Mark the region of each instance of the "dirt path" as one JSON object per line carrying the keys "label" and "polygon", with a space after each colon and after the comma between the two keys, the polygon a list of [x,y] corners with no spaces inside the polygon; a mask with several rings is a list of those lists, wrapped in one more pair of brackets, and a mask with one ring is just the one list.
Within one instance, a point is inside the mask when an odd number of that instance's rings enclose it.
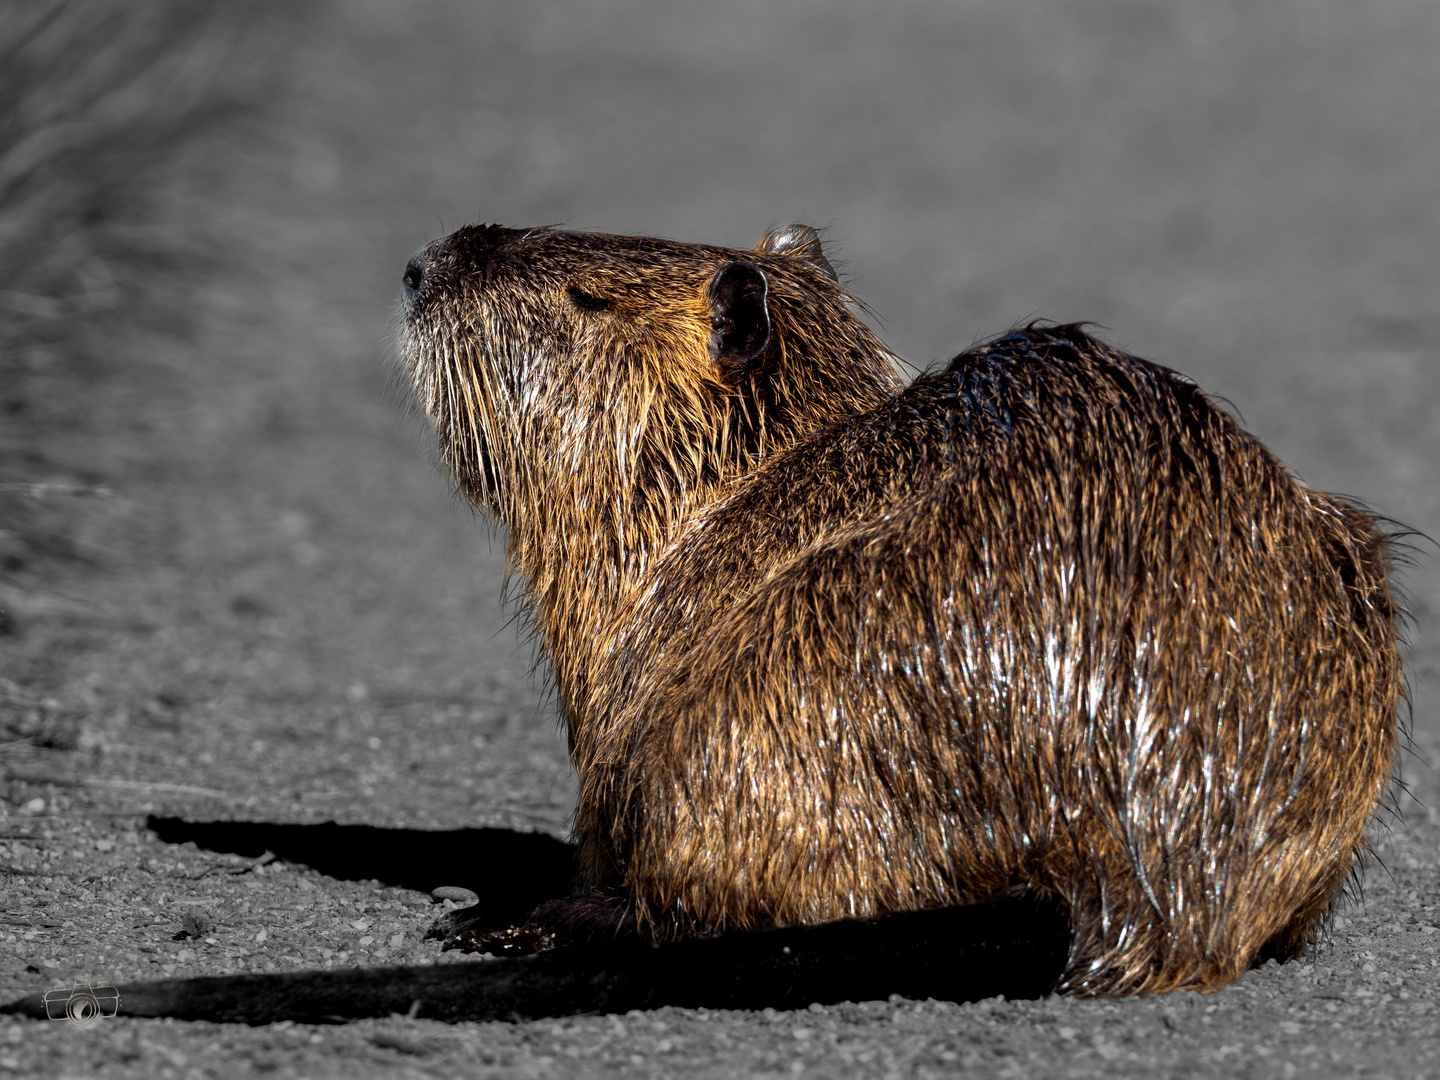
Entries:
{"label": "dirt path", "polygon": [[[434,913],[424,893],[164,843],[142,828],[145,815],[435,829],[491,825],[563,835],[574,794],[561,736],[498,597],[504,541],[453,499],[402,396],[388,386],[386,320],[408,252],[463,221],[550,222],[747,246],[775,221],[833,222],[830,245],[898,350],[922,366],[1029,315],[1104,322],[1113,341],[1183,370],[1226,398],[1306,477],[1440,537],[1436,220],[1439,25],[1429,0],[1387,0],[1358,14],[1340,2],[1175,12],[1118,4],[692,5],[661,15],[638,3],[563,6],[345,3],[316,14],[291,42],[290,82],[264,121],[215,139],[176,180],[171,212],[202,241],[234,254],[200,291],[196,341],[147,340],[184,383],[144,436],[97,443],[97,465],[123,494],[89,522],[103,564],[14,601],[18,635],[0,639],[0,665],[77,738],[72,749],[0,746],[7,777],[0,829],[6,890],[0,933],[0,999],[83,968],[117,979],[436,960],[420,936]],[[336,1028],[240,1029],[114,1019],[83,1032],[67,1024],[0,1024],[0,1075],[105,1075],[870,1076],[1440,1075],[1440,798],[1435,613],[1440,600],[1432,559],[1407,575],[1414,606],[1414,756],[1363,892],[1310,960],[1256,971],[1221,995],[1118,1002],[869,1003],[778,1015],[675,1010],[529,1024],[440,1025],[397,1018]],[[454,878],[506,874],[454,852]]]}

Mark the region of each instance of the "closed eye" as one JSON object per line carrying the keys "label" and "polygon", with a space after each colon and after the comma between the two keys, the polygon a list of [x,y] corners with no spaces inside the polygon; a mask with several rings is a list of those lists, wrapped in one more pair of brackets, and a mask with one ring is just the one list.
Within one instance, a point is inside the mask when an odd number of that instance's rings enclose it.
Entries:
{"label": "closed eye", "polygon": [[574,286],[570,286],[567,290],[568,297],[575,306],[586,311],[606,311],[612,306],[612,301],[608,298],[588,293]]}

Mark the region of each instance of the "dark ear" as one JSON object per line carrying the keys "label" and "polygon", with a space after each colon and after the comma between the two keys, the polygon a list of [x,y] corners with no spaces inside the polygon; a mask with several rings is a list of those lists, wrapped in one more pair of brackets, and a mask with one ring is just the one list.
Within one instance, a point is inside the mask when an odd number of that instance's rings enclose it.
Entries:
{"label": "dark ear", "polygon": [[763,270],[750,262],[734,261],[723,267],[710,282],[708,293],[710,305],[712,333],[710,347],[711,356],[723,366],[735,370],[751,366],[763,353],[770,339],[771,327],[767,304],[768,283]]}
{"label": "dark ear", "polygon": [[833,281],[838,282],[838,276],[823,251],[820,236],[813,227],[800,224],[792,224],[786,226],[774,227],[767,231],[754,250],[774,254],[783,254],[802,258],[820,270]]}

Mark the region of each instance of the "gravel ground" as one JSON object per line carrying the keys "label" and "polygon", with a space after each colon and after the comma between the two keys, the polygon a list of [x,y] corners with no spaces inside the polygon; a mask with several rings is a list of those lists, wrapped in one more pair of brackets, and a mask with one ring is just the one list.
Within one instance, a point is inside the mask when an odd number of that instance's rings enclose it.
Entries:
{"label": "gravel ground", "polygon": [[[125,387],[90,386],[95,423],[74,437],[118,496],[83,510],[85,562],[45,577],[0,580],[8,729],[29,734],[0,746],[0,1001],[84,972],[117,980],[374,964],[471,963],[420,939],[438,909],[422,891],[158,840],[146,816],[434,830],[487,826],[564,836],[575,791],[543,680],[500,603],[503,540],[454,499],[387,368],[388,318],[407,254],[464,221],[553,222],[748,247],[773,222],[830,224],[829,245],[891,344],[921,367],[1030,315],[1104,322],[1109,340],[1194,375],[1316,485],[1361,496],[1379,511],[1440,536],[1437,215],[1440,14],[1429,0],[1167,6],[1121,3],[682,4],[660,15],[634,0],[598,5],[335,3],[288,30],[282,92],[257,121],[217,131],[166,180],[166,214],[218,258],[195,292],[190,334],[116,339],[114,354],[178,373],[137,427]],[[1406,577],[1412,606],[1412,746],[1360,888],[1310,958],[1257,970],[1223,993],[1109,1002],[867,1002],[780,1013],[673,1010],[528,1023],[443,1025],[398,1017],[341,1026],[248,1028],[113,1018],[84,1030],[62,1023],[0,1021],[0,1076],[149,1076],[1440,1076],[1440,720],[1434,707],[1440,589],[1426,548]],[[456,850],[434,884],[507,875]]]}

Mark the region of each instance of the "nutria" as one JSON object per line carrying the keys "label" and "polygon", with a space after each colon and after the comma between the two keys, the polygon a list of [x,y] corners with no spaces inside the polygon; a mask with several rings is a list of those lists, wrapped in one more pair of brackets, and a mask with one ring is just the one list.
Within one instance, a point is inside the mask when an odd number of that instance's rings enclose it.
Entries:
{"label": "nutria", "polygon": [[[945,371],[902,384],[888,352],[856,316],[812,229],[788,227],[749,252],[554,230],[469,227],[431,245],[406,268],[404,359],[462,490],[509,526],[510,558],[555,674],[583,792],[577,816],[581,887],[514,926],[469,925],[472,947],[519,951],[557,942],[581,947],[491,964],[178,979],[120,987],[124,1014],[260,1022],[414,1013],[448,1020],[560,1015],[666,1005],[754,1008],[903,994],[956,998],[1219,989],[1263,956],[1291,956],[1315,936],[1351,871],[1391,768],[1401,684],[1386,534],[1374,517],[1306,486],[1183,376],[1104,346],[1077,326],[1025,327],[958,355]],[[40,994],[0,1007],[0,1012],[46,1016]]]}
{"label": "nutria", "polygon": [[462,492],[509,528],[508,558],[554,674],[581,790],[576,822],[583,891],[613,907],[615,925],[655,939],[934,908],[1029,891],[1059,896],[1070,910],[1071,953],[1058,990],[1085,995],[1220,989],[1262,957],[1290,957],[1313,939],[1346,883],[1391,770],[1402,681],[1386,533],[1372,515],[1306,485],[1183,375],[1110,348],[1076,325],[1028,326],[961,353],[943,371],[903,384],[888,351],[857,316],[811,228],[773,230],[751,251],[579,232],[472,225],[426,247],[405,270],[403,350],[407,370]]}

